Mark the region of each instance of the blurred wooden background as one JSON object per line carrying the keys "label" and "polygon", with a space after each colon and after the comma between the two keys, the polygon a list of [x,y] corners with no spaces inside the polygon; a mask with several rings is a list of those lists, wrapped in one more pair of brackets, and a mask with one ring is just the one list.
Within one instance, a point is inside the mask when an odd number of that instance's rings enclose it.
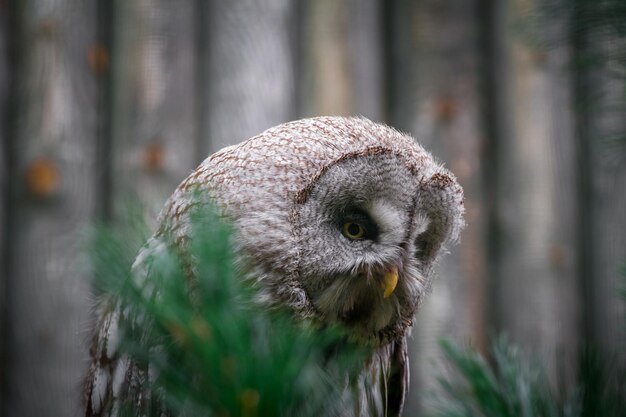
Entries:
{"label": "blurred wooden background", "polygon": [[582,342],[597,344],[603,351],[625,350],[625,310],[617,295],[626,254],[626,66],[623,61],[626,35],[611,30],[609,15],[596,19],[584,0],[391,0],[272,0],[260,1],[178,0],[5,0],[0,3],[0,416],[75,416],[87,354],[85,344],[91,304],[82,233],[93,221],[117,219],[117,204],[129,195],[139,196],[151,221],[175,186],[208,154],[281,122],[306,116],[361,114],[411,133],[456,173],[466,190],[467,224],[460,243],[442,263],[432,295],[419,314],[412,345],[412,393],[406,415],[413,415],[422,407],[421,395],[433,385],[438,338],[444,336],[485,348],[490,334],[502,331],[546,363],[554,384],[565,384],[575,372],[576,351]]}

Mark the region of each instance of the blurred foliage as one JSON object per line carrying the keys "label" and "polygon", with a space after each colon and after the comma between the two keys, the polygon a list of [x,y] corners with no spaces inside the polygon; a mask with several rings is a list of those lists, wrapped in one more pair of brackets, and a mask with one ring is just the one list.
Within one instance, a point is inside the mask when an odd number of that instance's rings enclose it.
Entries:
{"label": "blurred foliage", "polygon": [[[472,347],[462,347],[447,339],[440,340],[440,345],[449,366],[448,372],[438,378],[441,389],[434,392],[429,401],[431,417],[626,417],[626,364],[620,352],[608,354],[592,347],[583,347],[579,356],[576,388],[563,395],[557,395],[552,388],[541,365],[523,356],[519,348],[510,343],[503,335],[493,341],[489,354],[491,362]],[[622,299],[626,303],[626,264],[622,270],[624,285],[618,290]]]}
{"label": "blurred foliage", "polygon": [[[142,225],[137,233],[130,232],[129,223],[121,230],[100,228],[95,235],[91,256],[97,283],[103,296],[118,305],[124,311],[122,349],[145,369],[155,376],[150,383],[152,415],[161,415],[159,409],[163,408],[173,415],[215,416],[315,416],[338,415],[341,409],[346,378],[351,369],[356,369],[366,352],[346,341],[339,328],[319,328],[307,322],[295,323],[289,313],[282,311],[268,311],[255,306],[254,298],[257,288],[237,277],[229,242],[230,230],[207,206],[203,206],[201,215],[193,214],[191,237],[188,248],[182,251],[172,242],[151,254],[146,261],[149,279],[143,282],[140,274],[130,272],[137,249],[136,242],[145,238]],[[124,411],[134,416],[132,405]],[[193,279],[186,271],[194,270]],[[193,266],[187,261],[193,258]]]}
{"label": "blurred foliage", "polygon": [[492,344],[493,366],[481,354],[470,348],[464,349],[448,340],[441,340],[440,346],[452,368],[449,376],[439,378],[439,383],[443,389],[441,394],[436,395],[433,404],[434,416],[458,416],[513,417],[560,416],[558,409],[547,385],[545,377],[538,367],[532,365],[523,359],[519,349],[507,343],[503,337]]}
{"label": "blurred foliage", "polygon": [[[518,11],[515,28],[525,39],[539,47],[550,47],[575,42],[575,37],[606,36],[616,40],[626,40],[626,3],[621,0],[538,0],[540,1],[525,4],[525,9]],[[626,69],[626,45],[615,41],[607,51],[612,52],[604,57],[614,59]],[[603,51],[594,48],[586,52],[585,58],[576,62],[580,64],[600,63],[591,56],[598,58]],[[618,72],[620,78],[626,77],[626,73]]]}
{"label": "blurred foliage", "polygon": [[[592,139],[597,139],[602,146],[602,156],[619,164],[626,153],[626,133],[621,122],[626,111],[626,0],[539,0],[520,12],[514,27],[530,47],[540,51],[564,46],[570,48],[572,69],[584,91],[577,91],[576,104],[577,111],[581,117],[592,114],[596,117],[600,116],[602,120],[590,133]],[[616,120],[607,124],[608,119]]]}
{"label": "blurred foliage", "polygon": [[490,353],[493,359],[491,363],[473,348],[463,348],[448,340],[441,340],[440,345],[451,368],[449,373],[439,378],[441,390],[435,392],[430,402],[431,416],[436,417],[590,417],[594,416],[611,417],[626,416],[626,372],[624,365],[593,350],[585,349],[581,354],[578,373],[578,384],[575,390],[563,396],[556,395],[550,386],[544,372],[539,364],[531,361],[523,356],[518,348],[508,342],[504,337],[500,337],[492,345]]}

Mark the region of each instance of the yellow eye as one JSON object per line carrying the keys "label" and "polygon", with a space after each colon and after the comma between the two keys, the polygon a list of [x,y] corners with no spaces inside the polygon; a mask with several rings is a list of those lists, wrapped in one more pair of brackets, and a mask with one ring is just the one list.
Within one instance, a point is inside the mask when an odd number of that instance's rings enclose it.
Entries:
{"label": "yellow eye", "polygon": [[365,235],[366,231],[364,227],[361,224],[348,222],[343,224],[342,232],[344,236],[350,239],[360,239]]}

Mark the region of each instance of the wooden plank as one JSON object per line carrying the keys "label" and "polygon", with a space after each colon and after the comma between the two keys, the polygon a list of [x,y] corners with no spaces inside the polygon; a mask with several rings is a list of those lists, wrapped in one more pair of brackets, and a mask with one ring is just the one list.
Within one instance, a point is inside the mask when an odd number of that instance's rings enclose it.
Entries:
{"label": "wooden plank", "polygon": [[[8,194],[10,163],[7,153],[9,141],[10,130],[9,105],[10,96],[9,82],[10,72],[9,67],[10,55],[8,49],[8,40],[11,27],[9,23],[9,11],[6,3],[0,3],[0,340],[7,340],[5,320],[6,296],[8,271],[7,264],[8,253],[7,236],[8,216],[6,204],[8,199]],[[0,343],[0,404],[3,404],[8,380],[6,372],[6,347],[4,343]],[[0,406],[0,416],[4,415]]]}
{"label": "wooden plank", "polygon": [[[66,0],[53,2],[33,0],[21,2],[15,14],[20,31],[12,41],[20,50],[20,60],[16,75],[18,93],[16,129],[11,155],[15,156],[15,176],[12,180],[12,191],[8,204],[12,205],[11,234],[8,239],[12,246],[7,311],[9,315],[6,344],[7,352],[7,392],[1,407],[5,416],[75,415],[80,397],[80,383],[86,363],[85,331],[88,315],[88,280],[85,273],[84,242],[80,234],[93,213],[96,195],[94,174],[96,130],[96,81],[89,63],[89,52],[95,42],[96,14],[94,1]],[[19,2],[10,2],[13,7]]]}
{"label": "wooden plank", "polygon": [[626,81],[624,59],[626,48],[626,35],[615,30],[608,21],[593,23],[580,19],[578,28],[586,39],[586,48],[579,51],[579,57],[589,64],[577,68],[586,79],[586,89],[580,99],[586,112],[583,116],[586,123],[581,139],[584,143],[589,180],[587,189],[588,239],[583,249],[590,254],[588,275],[583,277],[586,291],[589,342],[611,357],[617,353],[624,364],[626,359],[625,345],[626,341],[626,304],[618,292],[626,286],[626,200],[626,108]]}
{"label": "wooden plank", "polygon": [[173,2],[165,0],[127,1],[121,0],[116,2],[113,42],[113,69],[112,160],[112,181],[114,205],[120,212],[129,201],[139,202],[144,206],[147,218],[153,224],[164,202],[178,184],[203,158],[197,152],[195,128],[196,124],[194,72],[195,67],[194,0]]}
{"label": "wooden plank", "polygon": [[[527,2],[512,0],[496,4],[496,37],[500,39],[496,71],[498,91],[496,117],[501,121],[498,137],[495,210],[498,230],[497,242],[498,256],[495,260],[494,293],[491,302],[495,303],[493,322],[498,330],[509,334],[514,342],[541,358],[553,383],[565,373],[570,375],[575,366],[580,324],[579,284],[577,277],[578,224],[577,153],[574,131],[573,103],[570,90],[572,79],[567,65],[570,59],[568,45],[562,44],[548,48],[532,47],[528,41],[512,31],[513,23],[524,17],[524,11],[532,5]],[[543,36],[556,35],[567,27],[564,15],[554,17],[549,26],[541,26],[536,29]]]}
{"label": "wooden plank", "polygon": [[[460,244],[452,248],[439,265],[431,293],[418,313],[411,343],[412,382],[407,409],[407,415],[419,414],[422,408],[420,392],[432,389],[436,385],[433,361],[442,358],[437,342],[442,337],[452,338],[459,342],[468,341],[482,349],[485,337],[485,265],[487,255],[485,251],[485,218],[482,183],[482,155],[483,135],[481,130],[478,55],[478,26],[475,1],[459,0],[442,3],[438,1],[398,2],[396,6],[402,8],[390,11],[392,29],[389,48],[397,48],[398,43],[409,42],[410,53],[393,54],[389,76],[402,80],[404,87],[396,86],[391,105],[393,119],[406,128],[428,149],[441,160],[456,174],[465,191],[466,217],[468,225],[462,234]],[[412,30],[402,30],[402,21]]]}
{"label": "wooden plank", "polygon": [[308,2],[304,8],[305,18],[303,53],[304,63],[303,68],[304,91],[303,116],[334,115],[348,115],[352,113],[353,101],[353,95],[348,62],[348,43],[342,25],[342,17],[345,13],[344,6],[346,2],[328,0],[313,2]]}
{"label": "wooden plank", "polygon": [[384,121],[385,113],[383,49],[382,41],[383,19],[383,6],[379,0],[345,0],[341,1],[323,0],[307,3],[305,10],[304,44],[303,85],[305,100],[303,106],[303,116],[336,115],[362,115],[376,121]]}
{"label": "wooden plank", "polygon": [[206,42],[202,49],[205,65],[199,66],[206,69],[207,73],[197,75],[205,102],[204,111],[199,122],[203,152],[209,153],[228,145],[240,142],[276,124],[296,118],[295,81],[291,32],[295,15],[295,2],[287,0],[272,0],[261,3],[248,1],[236,2],[211,1],[202,20],[204,30],[202,38]]}
{"label": "wooden plank", "polygon": [[383,13],[384,24],[383,31],[384,44],[383,51],[383,58],[385,62],[384,79],[386,114],[388,121],[396,128],[407,132],[413,130],[416,107],[415,71],[417,56],[415,56],[415,35],[416,31],[415,20],[416,10],[419,0],[390,0],[384,2]]}
{"label": "wooden plank", "polygon": [[376,121],[383,121],[385,115],[384,79],[383,44],[383,3],[378,0],[346,0],[345,10],[347,14],[344,18],[343,22],[346,31],[349,51],[348,56],[350,63],[350,70],[354,94],[352,114],[362,115]]}

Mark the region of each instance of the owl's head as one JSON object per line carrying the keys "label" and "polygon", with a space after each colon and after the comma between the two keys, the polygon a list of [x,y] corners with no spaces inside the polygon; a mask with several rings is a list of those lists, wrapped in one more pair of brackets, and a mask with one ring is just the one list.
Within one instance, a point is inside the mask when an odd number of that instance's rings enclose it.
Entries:
{"label": "owl's head", "polygon": [[207,189],[235,224],[236,243],[247,274],[258,284],[261,303],[288,306],[300,317],[313,318],[323,323],[342,323],[359,339],[378,344],[401,338],[411,326],[414,314],[429,287],[432,268],[445,244],[455,240],[463,223],[462,190],[451,173],[435,162],[431,156],[411,138],[387,127],[362,118],[325,117],[297,121],[275,127],[239,145],[224,149],[206,160],[178,189],[165,211],[164,222],[166,228],[184,230],[184,220],[176,214],[189,205],[188,190]]}

